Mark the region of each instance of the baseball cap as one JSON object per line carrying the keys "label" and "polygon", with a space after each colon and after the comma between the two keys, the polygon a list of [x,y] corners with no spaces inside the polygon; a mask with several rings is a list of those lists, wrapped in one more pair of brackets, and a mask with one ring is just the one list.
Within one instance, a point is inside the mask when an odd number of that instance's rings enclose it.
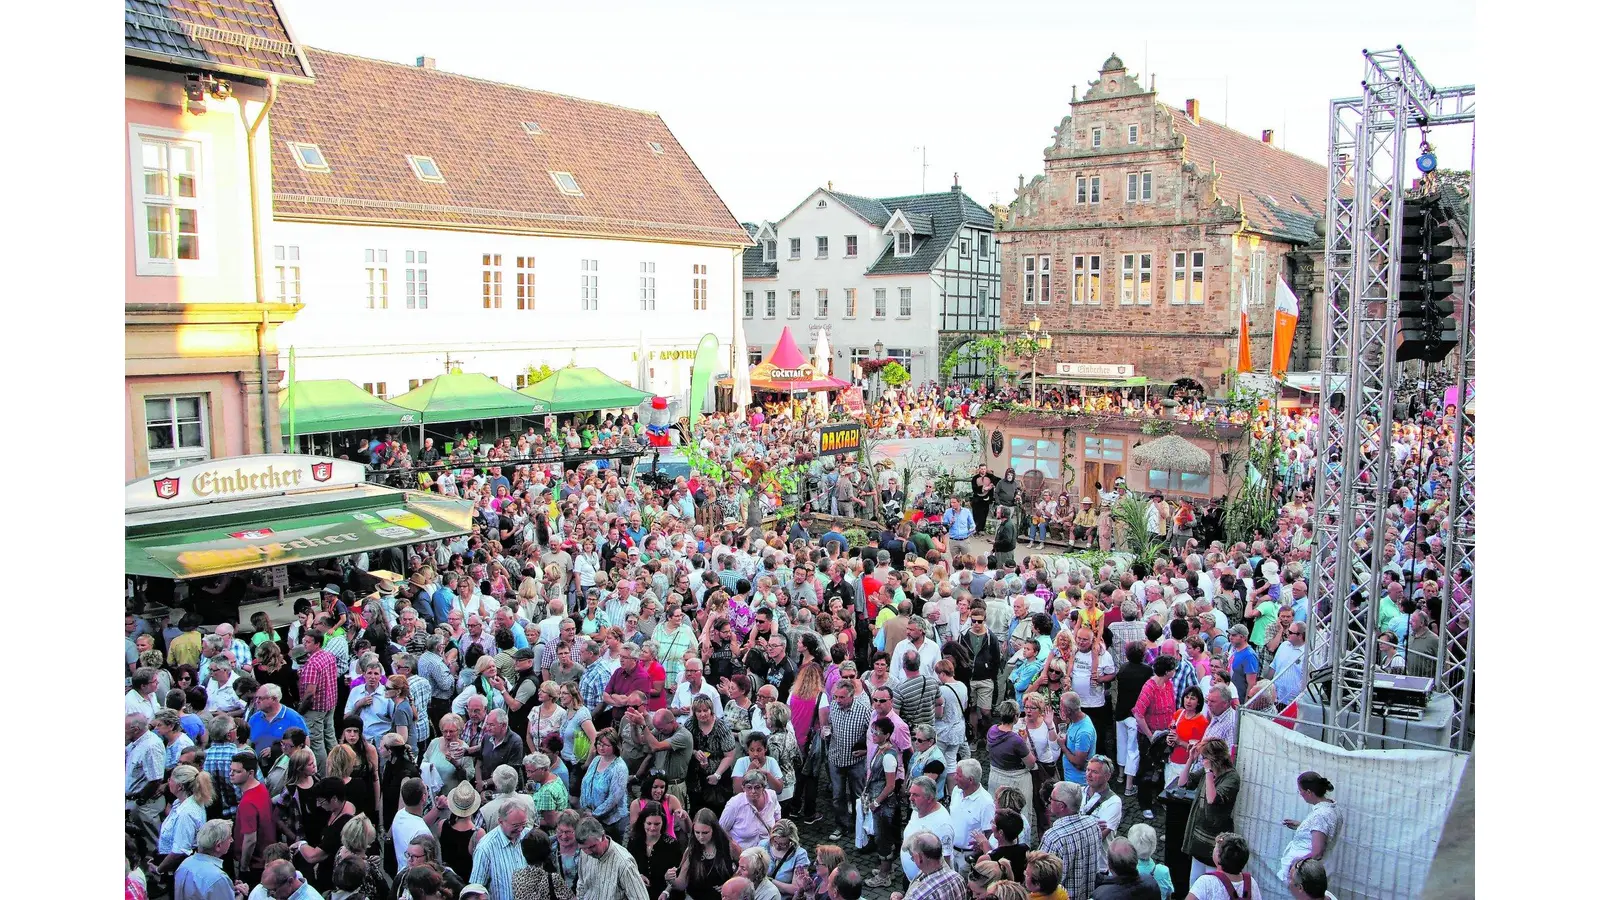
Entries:
{"label": "baseball cap", "polygon": [[476,883],[471,883],[462,888],[461,892],[458,894],[459,900],[465,900],[474,895],[488,897],[488,889],[483,885]]}
{"label": "baseball cap", "polygon": [[339,586],[332,584],[327,584],[322,588],[322,593],[327,594],[339,595],[343,592]]}
{"label": "baseball cap", "polygon": [[1228,632],[1230,637],[1237,636],[1244,637],[1248,637],[1250,633],[1249,627],[1242,624],[1236,624],[1231,626]]}

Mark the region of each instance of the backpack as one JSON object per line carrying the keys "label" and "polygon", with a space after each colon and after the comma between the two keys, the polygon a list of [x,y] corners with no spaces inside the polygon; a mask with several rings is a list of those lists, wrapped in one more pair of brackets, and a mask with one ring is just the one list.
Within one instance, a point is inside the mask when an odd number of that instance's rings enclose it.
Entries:
{"label": "backpack", "polygon": [[1241,873],[1245,892],[1241,895],[1236,892],[1230,879],[1220,870],[1213,869],[1203,873],[1215,877],[1224,887],[1231,900],[1251,900],[1253,896],[1252,880],[1249,873]]}

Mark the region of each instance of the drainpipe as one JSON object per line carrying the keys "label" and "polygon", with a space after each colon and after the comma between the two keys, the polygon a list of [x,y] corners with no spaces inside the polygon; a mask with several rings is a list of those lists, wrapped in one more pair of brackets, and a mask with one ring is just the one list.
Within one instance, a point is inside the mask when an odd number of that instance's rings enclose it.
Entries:
{"label": "drainpipe", "polygon": [[[279,82],[275,76],[268,80],[268,97],[253,123],[249,120],[244,100],[239,100],[239,113],[246,132],[254,281],[256,302],[264,307],[266,299],[262,249],[262,225],[257,170],[256,135],[276,100]],[[269,390],[269,370],[265,348],[265,340],[269,324],[267,311],[263,308],[257,330],[258,363],[260,382],[261,424],[263,453],[278,452],[271,445]]]}

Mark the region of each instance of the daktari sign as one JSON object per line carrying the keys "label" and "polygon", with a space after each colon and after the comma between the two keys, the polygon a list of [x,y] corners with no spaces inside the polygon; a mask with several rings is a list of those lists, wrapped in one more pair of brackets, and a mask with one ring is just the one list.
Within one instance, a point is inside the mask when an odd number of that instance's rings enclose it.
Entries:
{"label": "daktari sign", "polygon": [[819,455],[830,455],[852,454],[857,452],[862,448],[863,432],[862,426],[856,423],[839,423],[821,427],[819,438]]}
{"label": "daktari sign", "polygon": [[220,500],[233,500],[312,489],[359,484],[365,482],[365,467],[358,463],[305,455],[275,454],[201,462],[161,472],[127,484],[125,492],[125,510],[130,511]]}

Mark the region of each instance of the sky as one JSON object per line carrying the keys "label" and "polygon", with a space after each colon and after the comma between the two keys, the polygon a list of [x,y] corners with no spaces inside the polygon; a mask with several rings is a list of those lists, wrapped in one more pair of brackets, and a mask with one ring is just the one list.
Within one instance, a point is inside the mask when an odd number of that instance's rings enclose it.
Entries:
{"label": "sky", "polygon": [[[1329,100],[1359,94],[1364,48],[1403,44],[1436,87],[1475,82],[1475,5],[1444,0],[1422,4],[1346,0],[1338,5],[1291,0],[1202,3],[1153,0],[1124,6],[1031,0],[774,3],[718,0],[571,2],[279,0],[298,41],[313,47],[397,61],[432,55],[443,70],[658,112],[732,211],[742,221],[776,220],[829,181],[840,191],[880,197],[949,189],[954,177],[979,203],[1010,203],[1020,174],[1031,180],[1077,85],[1081,94],[1113,51],[1148,89],[1152,72],[1161,100],[1180,108],[1188,97],[1200,100],[1203,114],[1253,136],[1272,128],[1281,147],[1325,163]],[[1444,166],[1467,167],[1469,131],[1458,127],[1435,130],[1434,144]]]}

